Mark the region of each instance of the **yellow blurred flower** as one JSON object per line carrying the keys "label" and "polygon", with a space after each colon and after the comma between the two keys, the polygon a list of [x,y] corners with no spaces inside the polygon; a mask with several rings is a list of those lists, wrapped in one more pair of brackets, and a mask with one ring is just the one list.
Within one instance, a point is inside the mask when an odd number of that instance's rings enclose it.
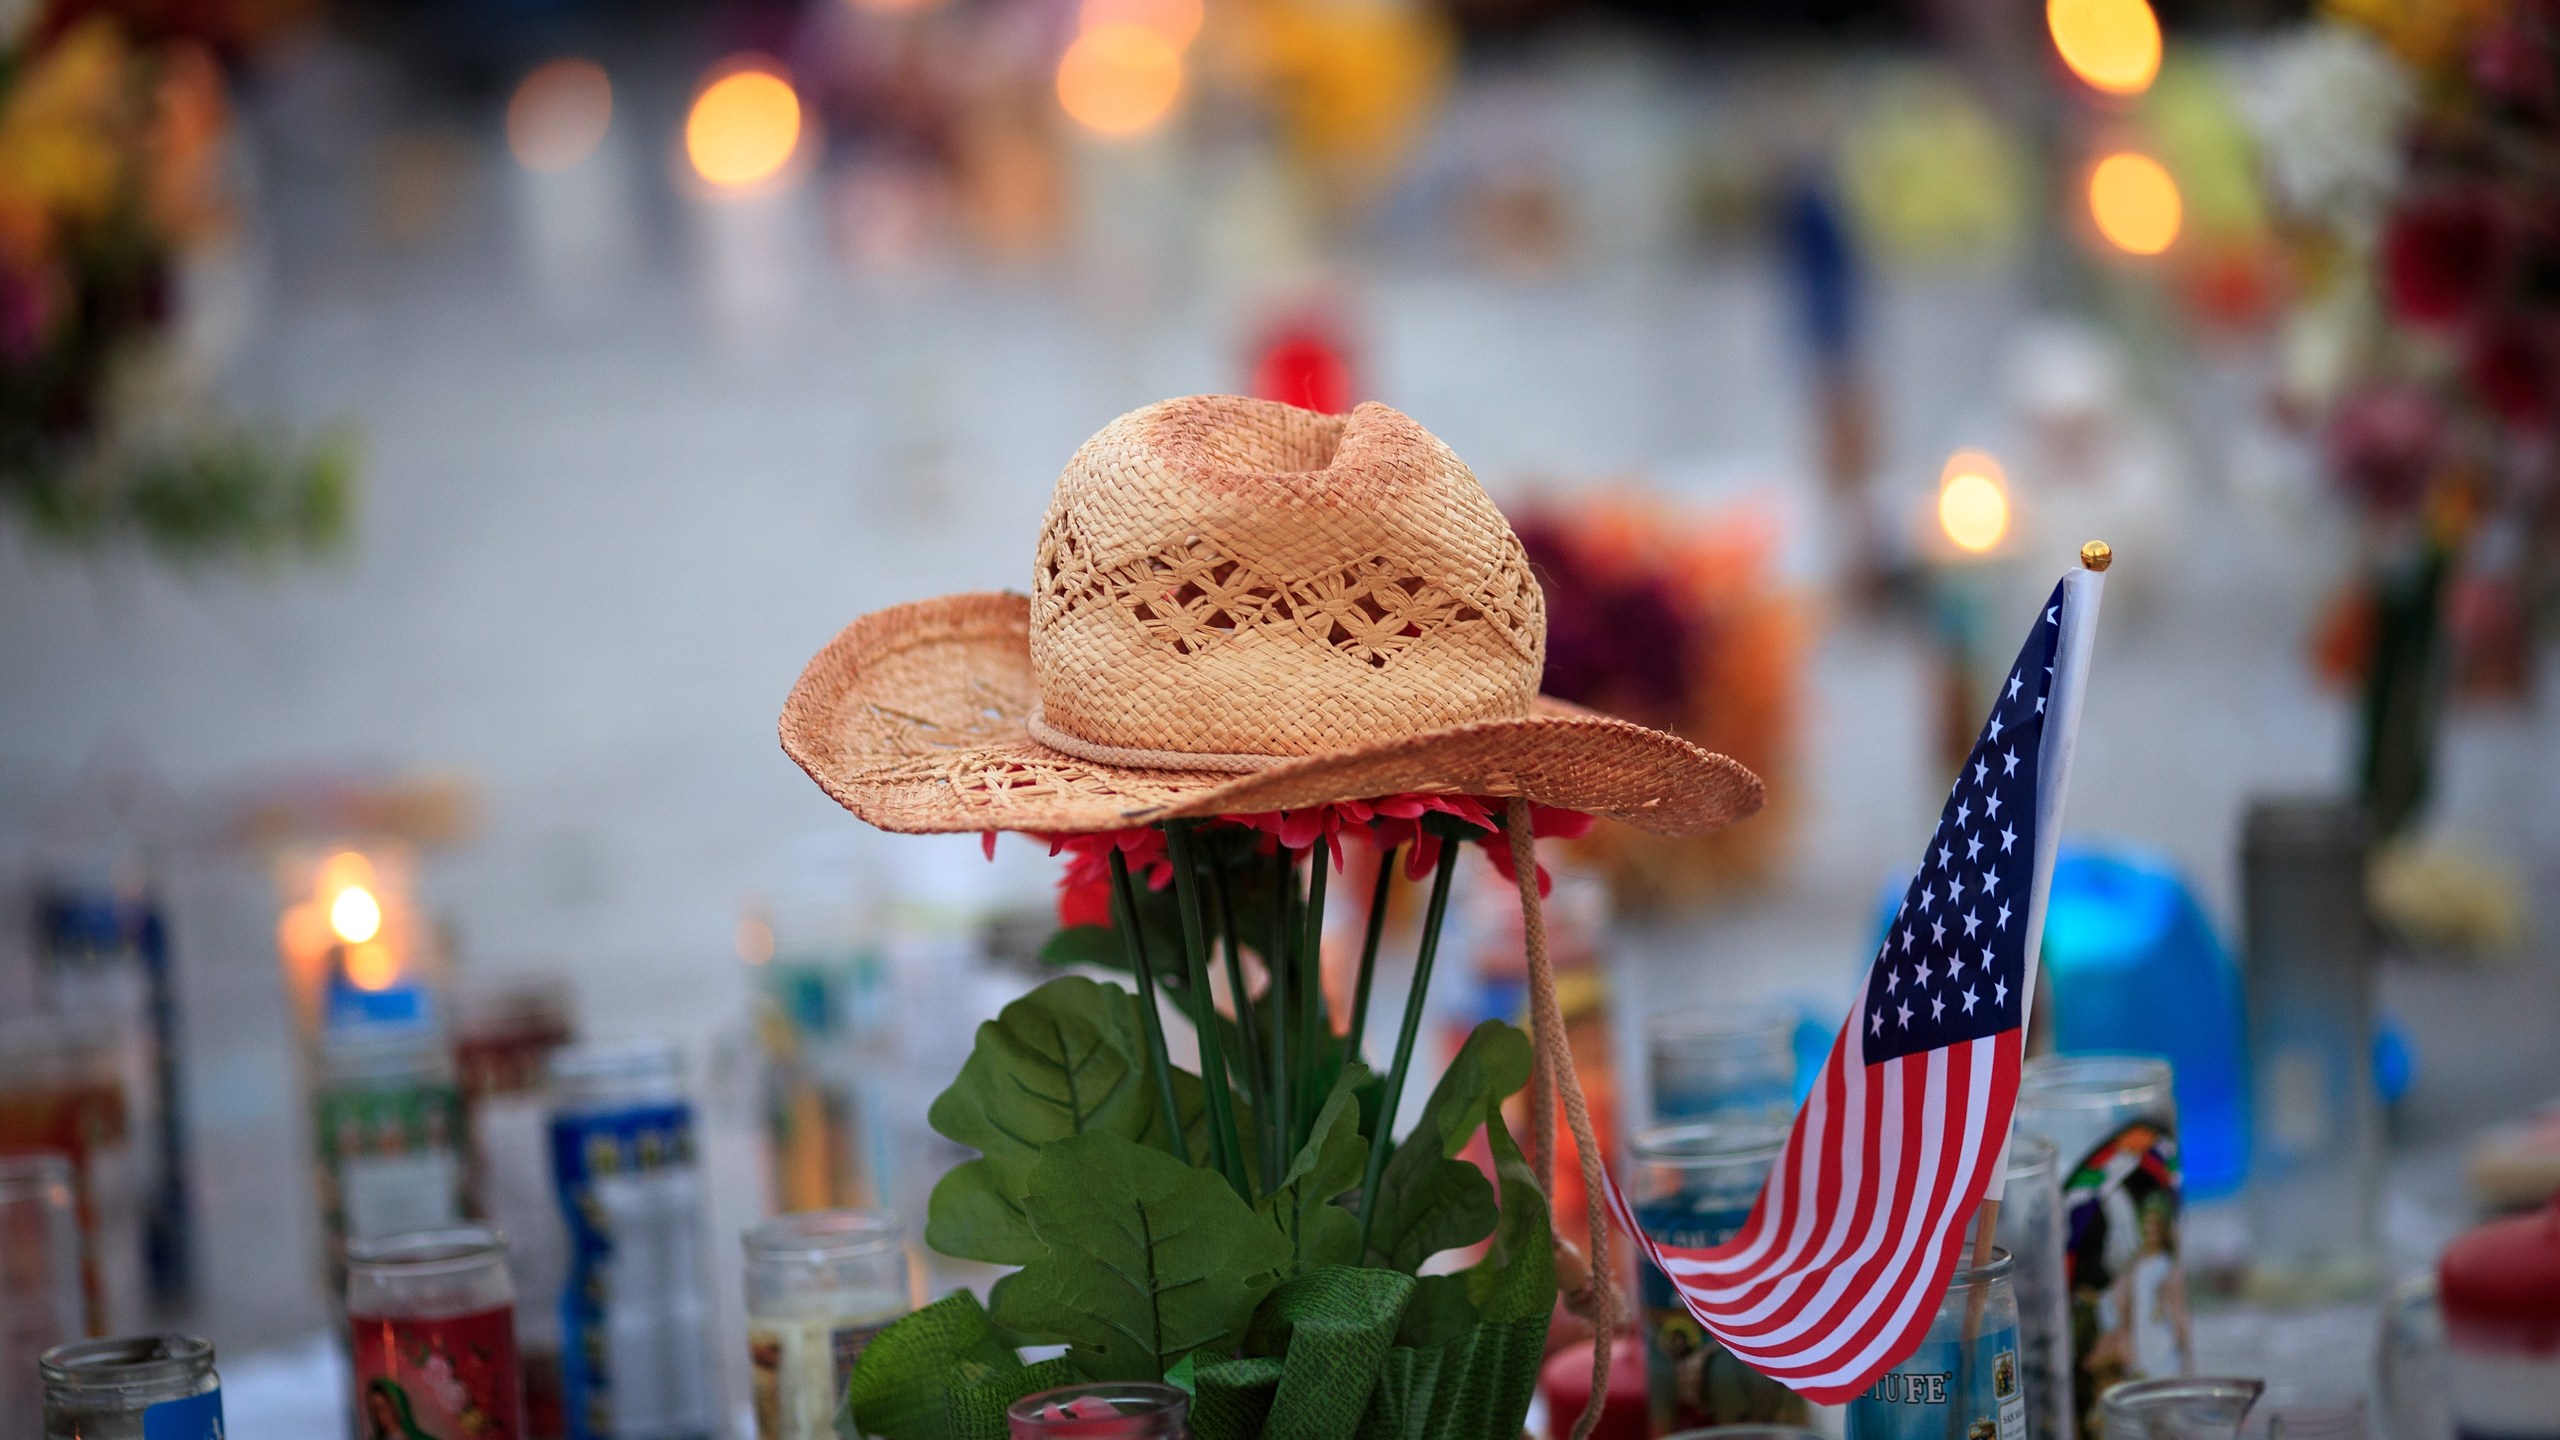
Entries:
{"label": "yellow blurred flower", "polygon": [[1931,70],[1896,76],[1877,87],[1872,101],[1844,134],[1839,163],[1844,194],[1861,230],[1895,259],[1926,261],[1997,257],[2014,251],[2023,239],[2027,217],[2027,165],[2018,145],[1959,81]]}
{"label": "yellow blurred flower", "polygon": [[93,19],[78,26],[28,62],[0,105],[0,239],[26,258],[40,257],[61,227],[94,224],[111,216],[122,195],[134,125],[129,48],[112,22]]}
{"label": "yellow blurred flower", "polygon": [[1456,47],[1446,21],[1434,10],[1393,0],[1246,0],[1232,12],[1230,64],[1248,86],[1263,93],[1275,110],[1289,151],[1325,184],[1333,201],[1349,206],[1367,198],[1392,177],[1446,93]]}
{"label": "yellow blurred flower", "polygon": [[2509,0],[2323,0],[2319,8],[2324,15],[2368,29],[2415,68],[2433,74],[2460,63],[2468,39],[2485,23],[2508,9]]}

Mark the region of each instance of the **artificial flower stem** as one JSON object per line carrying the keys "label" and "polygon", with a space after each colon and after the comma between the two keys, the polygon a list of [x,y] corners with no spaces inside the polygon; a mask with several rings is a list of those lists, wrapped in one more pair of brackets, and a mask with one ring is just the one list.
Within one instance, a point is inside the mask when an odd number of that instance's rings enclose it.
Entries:
{"label": "artificial flower stem", "polygon": [[1225,865],[1213,863],[1210,872],[1224,940],[1224,966],[1242,1052],[1240,1060],[1246,1090],[1254,1103],[1242,1122],[1252,1133],[1245,1138],[1261,1160],[1263,1174],[1272,1176],[1270,1135],[1271,1106],[1255,1011],[1248,989],[1242,963],[1242,922]]}
{"label": "artificial flower stem", "polygon": [[1398,847],[1389,845],[1380,857],[1369,908],[1345,1051],[1345,1064],[1358,1063],[1362,1060],[1365,1026],[1370,1001],[1376,961],[1387,917],[1387,907],[1398,855]]}
{"label": "artificial flower stem", "polygon": [[1123,852],[1115,846],[1109,856],[1113,884],[1114,922],[1122,931],[1124,946],[1137,980],[1142,1027],[1172,1154],[1186,1166],[1192,1164],[1162,1024],[1152,963],[1140,928],[1134,888]]}
{"label": "artificial flower stem", "polygon": [[1292,905],[1296,890],[1294,859],[1285,844],[1275,844],[1272,871],[1274,890],[1270,944],[1267,953],[1271,1009],[1269,1073],[1270,1123],[1275,1162],[1265,1171],[1275,1185],[1296,1148],[1294,1121],[1296,1076],[1290,1065],[1291,993],[1295,980],[1291,959]]}
{"label": "artificial flower stem", "polygon": [[1425,914],[1413,977],[1409,988],[1388,1080],[1381,1096],[1376,1131],[1372,1139],[1361,1196],[1360,1211],[1362,1254],[1367,1254],[1382,1174],[1391,1148],[1392,1128],[1410,1067],[1448,903],[1459,842],[1444,837]]}
{"label": "artificial flower stem", "polygon": [[1297,956],[1303,1013],[1297,1114],[1301,1133],[1293,1135],[1294,1146],[1302,1146],[1311,1136],[1321,1098],[1316,1092],[1320,1044],[1329,1021],[1322,977],[1322,942],[1329,869],[1327,850],[1320,840],[1309,852],[1310,875],[1304,914],[1303,943]]}
{"label": "artificial flower stem", "polygon": [[1201,910],[1201,900],[1189,830],[1191,821],[1168,821],[1164,827],[1173,868],[1197,1038],[1215,1162],[1239,1196],[1251,1202],[1223,1051],[1217,1028],[1213,994],[1210,984]]}

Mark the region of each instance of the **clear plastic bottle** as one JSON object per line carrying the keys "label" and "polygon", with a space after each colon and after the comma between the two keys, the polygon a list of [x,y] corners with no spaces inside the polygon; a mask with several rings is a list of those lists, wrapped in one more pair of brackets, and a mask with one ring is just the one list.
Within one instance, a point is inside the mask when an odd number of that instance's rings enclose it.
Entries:
{"label": "clear plastic bottle", "polygon": [[38,1369],[44,1388],[45,1440],[224,1440],[219,1378],[212,1344],[200,1338],[175,1333],[87,1340],[56,1347],[42,1355]]}
{"label": "clear plastic bottle", "polygon": [[523,1440],[522,1388],[514,1330],[514,1292],[503,1235],[486,1227],[467,1226],[348,1241],[347,1307],[359,1433],[369,1435],[467,1435],[479,1440]]}
{"label": "clear plastic bottle", "polygon": [[913,1307],[912,1269],[899,1218],[885,1211],[840,1209],[783,1215],[752,1228],[744,1236],[749,1348],[758,1440],[855,1440],[856,1432],[840,1412],[852,1368],[874,1336]]}

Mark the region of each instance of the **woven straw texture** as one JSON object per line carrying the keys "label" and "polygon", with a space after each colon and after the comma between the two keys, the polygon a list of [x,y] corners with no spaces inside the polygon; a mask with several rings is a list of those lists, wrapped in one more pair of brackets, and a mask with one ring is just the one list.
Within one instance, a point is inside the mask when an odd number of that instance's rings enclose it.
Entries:
{"label": "woven straw texture", "polygon": [[807,666],[780,721],[783,748],[833,796],[866,821],[892,831],[1096,831],[1176,817],[1275,810],[1409,792],[1512,796],[1616,818],[1658,834],[1702,834],[1758,809],[1762,788],[1745,767],[1670,735],[1538,699],[1544,640],[1543,597],[1507,524],[1457,457],[1406,416],[1374,403],[1340,418],[1232,396],[1165,401],[1120,418],[1080,449],[1062,476],[1039,538],[1032,597],[977,593],[900,606],[856,620]]}

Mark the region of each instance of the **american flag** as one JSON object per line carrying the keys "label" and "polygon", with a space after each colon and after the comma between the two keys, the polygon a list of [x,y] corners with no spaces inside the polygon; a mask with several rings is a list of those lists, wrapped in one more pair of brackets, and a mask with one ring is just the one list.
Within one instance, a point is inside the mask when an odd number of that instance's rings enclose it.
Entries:
{"label": "american flag", "polygon": [[[2084,572],[2057,585],[2008,673],[1847,1019],[1746,1224],[1726,1243],[1700,1249],[1647,1241],[1613,1182],[1609,1194],[1619,1218],[1701,1324],[1741,1360],[1820,1404],[1846,1403],[1917,1348],[1938,1308],[1982,1197],[1996,1190],[2018,1082],[2053,816],[2069,745],[2046,747],[2047,728],[2066,741],[2078,708],[2077,660],[2094,617],[2098,575]],[[2057,654],[2067,654],[2064,685],[2056,686]]]}

